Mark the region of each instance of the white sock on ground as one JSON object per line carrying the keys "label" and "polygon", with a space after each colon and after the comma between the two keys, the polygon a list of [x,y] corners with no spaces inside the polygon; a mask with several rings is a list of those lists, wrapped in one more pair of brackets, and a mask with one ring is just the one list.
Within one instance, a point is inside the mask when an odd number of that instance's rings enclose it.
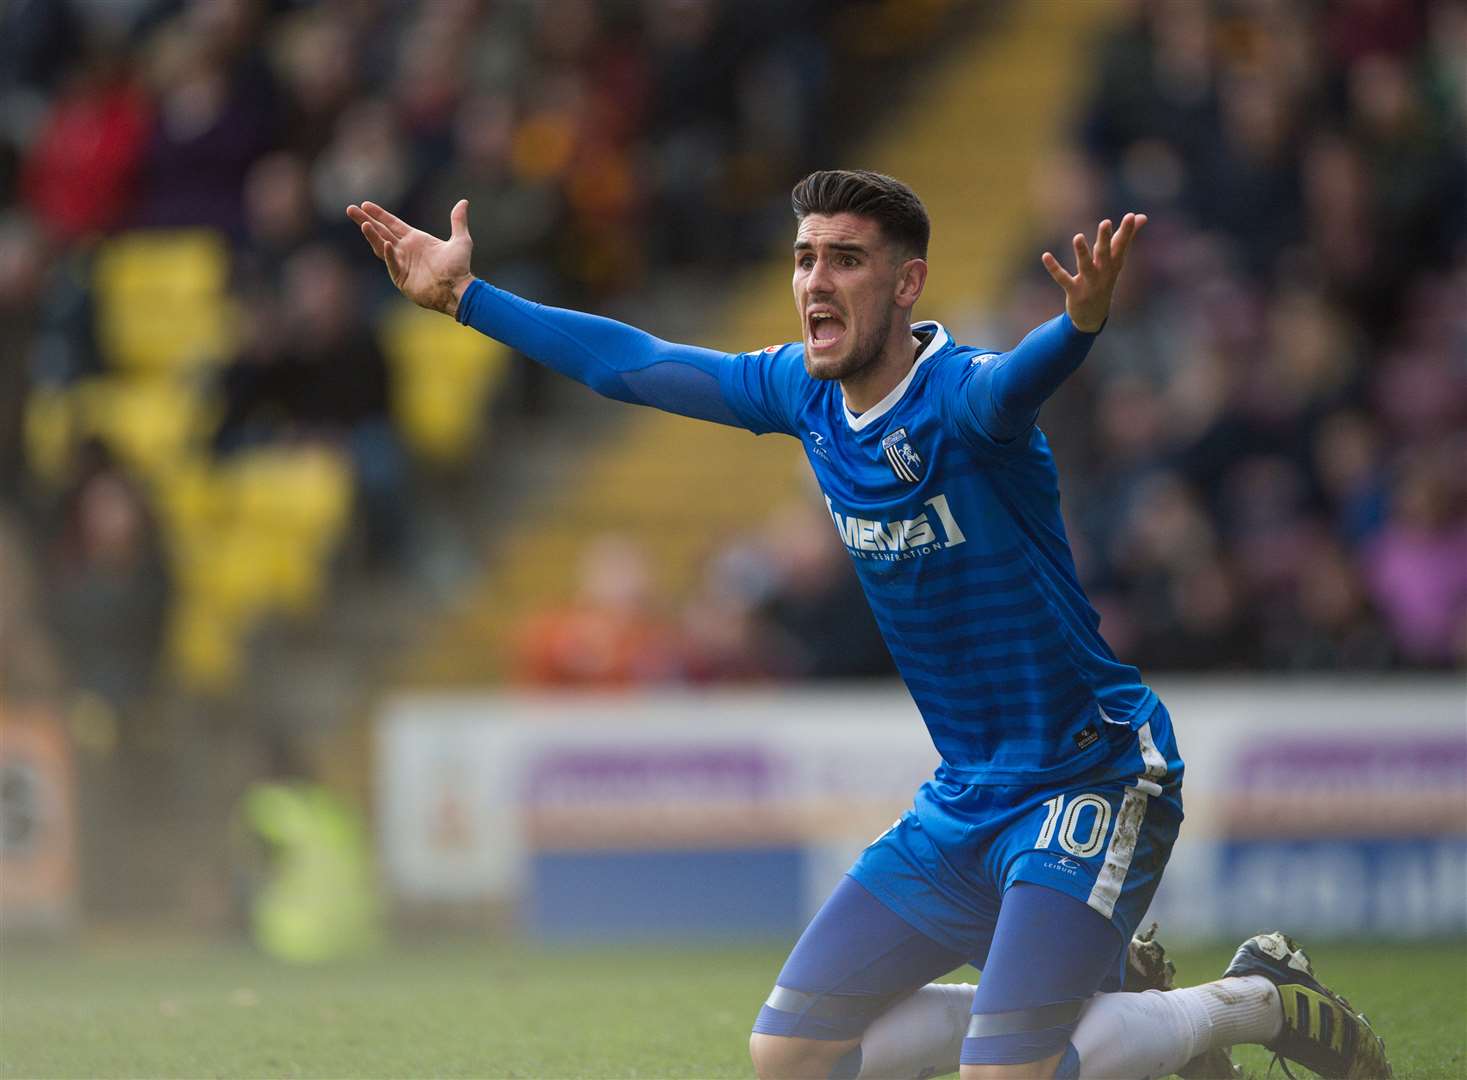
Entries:
{"label": "white sock on ground", "polygon": [[878,1017],[866,1030],[861,1041],[861,1066],[857,1079],[864,1080],[940,1075],[958,1071],[963,1039],[968,1026],[975,985],[933,983],[923,987]]}
{"label": "white sock on ground", "polygon": [[1071,1041],[1079,1055],[1081,1080],[1117,1080],[1164,1076],[1175,1072],[1195,1056],[1211,1049],[1245,1043],[1268,1043],[1282,1030],[1283,1012],[1276,986],[1263,976],[1247,976],[1164,992],[1099,994],[1086,1005]]}

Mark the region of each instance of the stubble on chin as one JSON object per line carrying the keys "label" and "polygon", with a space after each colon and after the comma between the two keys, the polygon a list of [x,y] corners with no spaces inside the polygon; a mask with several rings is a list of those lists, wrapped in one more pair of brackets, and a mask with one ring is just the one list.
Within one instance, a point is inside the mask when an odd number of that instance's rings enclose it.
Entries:
{"label": "stubble on chin", "polygon": [[872,365],[879,355],[879,343],[857,342],[856,346],[850,351],[839,357],[825,357],[816,362],[807,343],[804,352],[804,364],[807,374],[812,378],[824,381],[847,379]]}
{"label": "stubble on chin", "polygon": [[804,364],[807,375],[814,379],[825,381],[842,377],[841,362],[837,360],[833,361],[828,358],[823,358],[818,361],[813,358],[810,350],[807,345],[804,352]]}

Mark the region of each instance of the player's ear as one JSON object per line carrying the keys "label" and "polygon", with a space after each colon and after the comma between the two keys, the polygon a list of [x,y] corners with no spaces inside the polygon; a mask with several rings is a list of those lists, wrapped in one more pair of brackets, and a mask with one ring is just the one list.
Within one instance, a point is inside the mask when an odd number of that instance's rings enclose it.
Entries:
{"label": "player's ear", "polygon": [[926,261],[920,258],[912,258],[902,263],[898,272],[895,302],[899,308],[909,309],[915,306],[925,285],[928,267]]}

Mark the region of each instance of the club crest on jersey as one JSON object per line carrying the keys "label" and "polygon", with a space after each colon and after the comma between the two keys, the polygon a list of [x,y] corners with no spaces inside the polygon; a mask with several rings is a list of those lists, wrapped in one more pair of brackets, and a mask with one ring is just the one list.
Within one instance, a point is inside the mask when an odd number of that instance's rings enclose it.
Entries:
{"label": "club crest on jersey", "polygon": [[925,465],[921,457],[911,443],[906,428],[901,427],[886,435],[882,441],[883,452],[898,479],[914,484],[920,481],[925,471]]}

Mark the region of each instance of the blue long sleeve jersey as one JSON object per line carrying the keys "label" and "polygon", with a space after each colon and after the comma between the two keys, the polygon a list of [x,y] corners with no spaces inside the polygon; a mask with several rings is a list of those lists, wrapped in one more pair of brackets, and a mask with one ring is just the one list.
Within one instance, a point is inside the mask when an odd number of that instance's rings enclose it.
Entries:
{"label": "blue long sleeve jersey", "polygon": [[912,331],[921,344],[910,372],[880,403],[858,415],[848,410],[838,383],[808,377],[799,342],[740,355],[666,342],[617,321],[532,303],[475,279],[463,296],[456,316],[461,321],[611,398],[764,433],[780,432],[801,440],[841,540],[849,552],[884,639],[942,757],[939,778],[967,784],[1041,783],[1080,776],[1119,751],[1109,732],[1142,727],[1158,704],[1134,667],[1120,663],[1098,633],[1099,618],[1079,585],[1060,514],[1057,474],[1047,441],[1035,422],[1041,404],[1084,359],[1096,335],[1080,332],[1064,314],[1038,327],[1009,353],[958,345],[938,322],[917,323]]}

